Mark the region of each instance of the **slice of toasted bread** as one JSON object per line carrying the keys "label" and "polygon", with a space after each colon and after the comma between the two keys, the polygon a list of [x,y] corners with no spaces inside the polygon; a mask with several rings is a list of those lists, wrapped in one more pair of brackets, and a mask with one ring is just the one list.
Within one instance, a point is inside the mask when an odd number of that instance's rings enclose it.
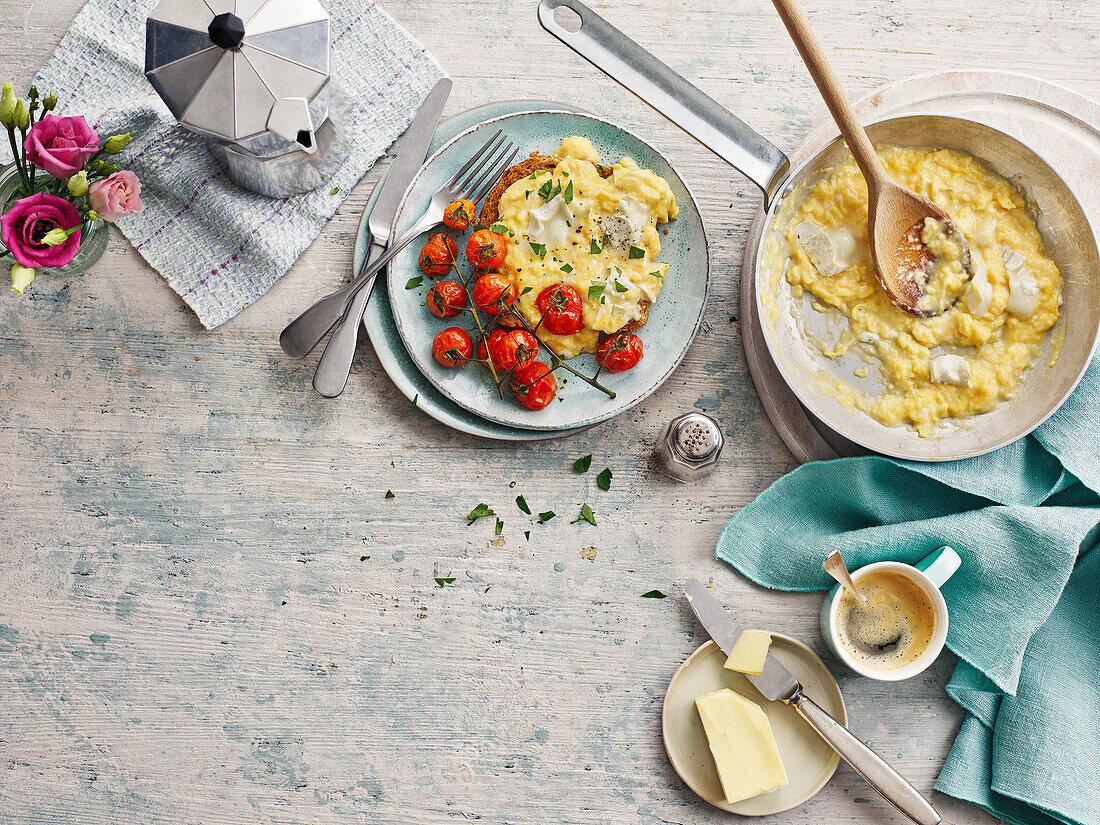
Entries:
{"label": "slice of toasted bread", "polygon": [[[515,182],[536,172],[553,170],[561,160],[558,156],[541,155],[536,151],[523,161],[505,170],[500,180],[486,196],[475,225],[482,228],[489,228],[499,219],[499,203],[506,190]],[[640,317],[625,324],[618,332],[633,332],[644,326],[647,321],[651,304],[648,300],[642,299],[639,303]],[[518,327],[521,323],[509,315],[502,314],[495,319],[499,325],[510,327]],[[613,173],[613,167],[598,165],[597,169],[601,177],[607,178]]]}

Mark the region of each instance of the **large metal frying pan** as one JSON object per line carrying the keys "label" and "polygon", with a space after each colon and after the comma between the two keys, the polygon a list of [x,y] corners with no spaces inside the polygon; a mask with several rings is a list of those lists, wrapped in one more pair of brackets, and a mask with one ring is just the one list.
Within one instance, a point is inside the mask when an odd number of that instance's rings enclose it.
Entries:
{"label": "large metal frying pan", "polygon": [[[765,216],[756,255],[756,299],[767,346],[779,370],[802,404],[829,427],[856,443],[883,454],[925,461],[963,458],[994,450],[1025,436],[1052,414],[1074,389],[1088,365],[1100,330],[1100,257],[1094,232],[1070,187],[1037,153],[1010,135],[981,123],[951,116],[923,114],[891,118],[866,126],[872,141],[906,146],[948,148],[970,153],[995,172],[1017,183],[1025,192],[1049,251],[1062,273],[1064,303],[1061,318],[1047,338],[1047,344],[1012,399],[984,414],[940,426],[932,436],[922,438],[909,428],[883,426],[865,414],[841,406],[826,389],[840,379],[872,394],[882,389],[871,381],[861,387],[849,361],[828,359],[806,340],[822,332],[823,315],[800,308],[783,278],[775,238],[785,214],[824,172],[850,157],[840,137],[792,171],[783,152],[577,0],[541,0],[537,16],[545,29],[751,179],[763,191]],[[555,20],[555,9],[569,9],[572,25]]]}

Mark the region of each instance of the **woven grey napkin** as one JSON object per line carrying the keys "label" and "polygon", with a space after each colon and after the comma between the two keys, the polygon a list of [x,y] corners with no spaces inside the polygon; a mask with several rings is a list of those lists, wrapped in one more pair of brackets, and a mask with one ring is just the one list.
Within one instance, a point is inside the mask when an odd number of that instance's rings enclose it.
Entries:
{"label": "woven grey napkin", "polygon": [[136,138],[119,162],[139,175],[146,211],[118,222],[122,232],[193,310],[206,328],[218,327],[255,301],[286,271],[314,239],[350,190],[410,123],[423,98],[444,72],[426,51],[374,3],[361,0],[323,0],[332,20],[332,79],[340,90],[335,100],[345,110],[342,124],[347,140],[347,160],[320,190],[284,200],[272,200],[237,189],[222,172],[216,155],[205,141],[179,127],[144,76],[145,19],[157,0],[89,0],[35,81],[42,93],[58,95],[57,115],[84,115],[100,135],[130,131]]}

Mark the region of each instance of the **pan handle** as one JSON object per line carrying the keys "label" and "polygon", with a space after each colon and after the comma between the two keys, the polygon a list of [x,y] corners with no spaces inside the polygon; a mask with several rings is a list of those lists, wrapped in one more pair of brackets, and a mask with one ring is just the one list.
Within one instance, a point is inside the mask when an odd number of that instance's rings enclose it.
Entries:
{"label": "pan handle", "polygon": [[[544,29],[641,99],[757,184],[764,193],[766,209],[785,179],[789,168],[788,159],[778,148],[578,0],[540,0],[537,17]],[[580,28],[573,33],[554,20],[554,10],[560,7],[571,9],[581,20]]]}

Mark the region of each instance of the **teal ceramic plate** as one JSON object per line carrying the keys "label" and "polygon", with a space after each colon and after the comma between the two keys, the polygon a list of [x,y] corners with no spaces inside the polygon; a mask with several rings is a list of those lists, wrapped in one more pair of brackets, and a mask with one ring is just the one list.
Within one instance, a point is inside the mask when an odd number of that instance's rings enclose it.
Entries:
{"label": "teal ceramic plate", "polygon": [[[667,179],[679,205],[679,218],[663,225],[661,260],[671,264],[666,282],[640,334],[646,355],[636,368],[622,374],[604,374],[604,383],[617,393],[613,399],[563,370],[558,372],[559,398],[542,411],[527,411],[506,392],[504,400],[498,396],[487,373],[473,366],[450,370],[438,364],[430,354],[434,335],[455,321],[435,318],[423,305],[429,278],[418,288],[406,289],[406,284],[419,275],[418,258],[423,239],[414,242],[395,257],[389,268],[388,293],[397,328],[413,361],[442,394],[465,409],[499,424],[542,431],[588,426],[605,420],[641,402],[664,382],[684,357],[701,323],[708,293],[709,269],[707,246],[701,217],[690,190],[666,159],[641,139],[615,125],[586,113],[558,111],[520,112],[487,120],[455,137],[431,157],[410,184],[398,212],[396,233],[403,231],[422,215],[434,191],[447,180],[500,128],[519,148],[521,157],[537,150],[548,155],[567,137],[577,135],[589,138],[602,160],[612,164],[625,155]],[[572,366],[589,375],[596,373],[595,357],[587,353],[569,361]]]}
{"label": "teal ceramic plate", "polygon": [[[583,431],[589,427],[536,431],[511,427],[487,420],[459,406],[447,398],[432,385],[411,359],[397,331],[387,291],[379,287],[372,296],[364,316],[364,325],[379,361],[397,388],[425,414],[453,429],[480,437],[508,441],[521,441],[557,438]],[[441,123],[429,148],[430,156],[456,135],[485,120],[521,111],[546,110],[579,111],[564,104],[538,100],[519,100],[492,103],[464,111]],[[358,229],[354,255],[354,266],[358,269],[369,245],[366,223],[378,189],[376,188]]]}

